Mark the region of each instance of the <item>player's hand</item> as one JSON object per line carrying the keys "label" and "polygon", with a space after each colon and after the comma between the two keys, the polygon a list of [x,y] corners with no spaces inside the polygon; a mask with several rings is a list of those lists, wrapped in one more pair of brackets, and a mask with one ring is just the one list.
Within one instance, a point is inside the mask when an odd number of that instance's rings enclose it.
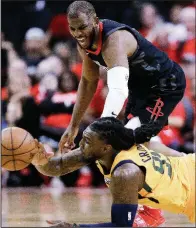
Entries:
{"label": "player's hand", "polygon": [[73,224],[67,223],[63,221],[57,220],[46,220],[46,222],[52,226],[49,227],[65,227],[63,228],[67,227],[65,228],[76,227],[80,227],[76,224]]}
{"label": "player's hand", "polygon": [[[78,127],[74,128],[69,126],[64,133],[61,138],[61,139],[59,143],[59,149],[61,153],[64,152],[64,153],[67,152],[75,147],[75,145],[74,140],[78,133],[79,129]],[[69,150],[64,151],[66,150],[63,151],[64,148]]]}
{"label": "player's hand", "polygon": [[45,148],[44,147],[42,143],[41,145],[40,141],[39,143],[37,139],[35,139],[35,143],[37,148],[37,154],[36,152],[33,158],[31,163],[36,166],[40,165],[44,165],[48,163],[49,159],[54,156],[54,153],[52,152],[46,152]]}

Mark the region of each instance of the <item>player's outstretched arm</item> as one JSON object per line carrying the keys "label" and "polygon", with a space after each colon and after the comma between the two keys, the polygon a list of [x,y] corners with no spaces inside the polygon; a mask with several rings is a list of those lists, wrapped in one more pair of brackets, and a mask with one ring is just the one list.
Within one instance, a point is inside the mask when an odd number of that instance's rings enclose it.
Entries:
{"label": "player's outstretched arm", "polygon": [[38,151],[36,155],[34,157],[32,163],[41,174],[48,176],[60,176],[74,171],[90,163],[90,161],[85,160],[82,153],[79,148],[76,149],[70,152],[63,155],[58,156],[54,156],[54,152],[46,152],[42,144],[37,142]]}
{"label": "player's outstretched arm", "polygon": [[63,134],[59,143],[59,148],[61,153],[64,147],[70,149],[71,149],[75,147],[74,140],[77,135],[80,123],[84,114],[88,107],[92,99],[94,94],[95,94],[98,83],[99,77],[99,66],[94,63],[86,54],[85,52],[78,47],[78,50],[82,59],[83,59],[82,70],[82,77],[80,81],[79,86],[77,93],[77,99],[73,109],[72,118],[68,127],[64,134]]}

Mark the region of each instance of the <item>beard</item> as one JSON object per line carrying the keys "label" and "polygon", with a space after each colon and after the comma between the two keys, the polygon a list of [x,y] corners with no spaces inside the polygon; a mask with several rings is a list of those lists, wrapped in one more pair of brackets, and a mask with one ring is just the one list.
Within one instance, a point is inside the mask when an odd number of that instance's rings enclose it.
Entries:
{"label": "beard", "polygon": [[89,164],[90,163],[92,163],[96,161],[97,160],[93,155],[89,155],[87,156],[83,155],[82,157],[82,161]]}

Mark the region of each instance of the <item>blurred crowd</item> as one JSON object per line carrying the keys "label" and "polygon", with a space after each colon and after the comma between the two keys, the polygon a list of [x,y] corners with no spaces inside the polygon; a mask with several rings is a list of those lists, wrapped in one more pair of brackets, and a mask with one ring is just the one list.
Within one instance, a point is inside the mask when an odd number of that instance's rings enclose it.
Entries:
{"label": "blurred crowd", "polygon": [[[19,45],[12,39],[8,29],[11,24],[2,26],[1,39],[1,51],[2,55],[1,70],[1,79],[2,129],[11,126],[15,126],[23,128],[30,132],[34,138],[38,138],[44,145],[46,150],[58,153],[58,142],[61,136],[69,124],[76,99],[78,86],[82,71],[82,63],[77,51],[75,42],[70,36],[65,12],[67,6],[64,7],[64,11],[58,10],[52,15],[45,1],[34,1],[30,6],[26,7],[26,15],[30,12],[36,15],[44,15],[42,23],[38,23],[38,20],[29,20],[29,25],[24,21],[27,28],[22,35],[23,29],[17,31],[23,38]],[[121,17],[114,13],[118,10],[114,8],[112,12],[104,11],[105,15],[100,18],[107,18],[116,20],[137,28],[143,36],[144,36],[162,51],[166,52],[171,59],[180,64],[186,74],[187,86],[185,94],[183,98],[169,117],[169,129],[166,131],[162,131],[159,135],[162,142],[170,147],[186,153],[192,153],[194,150],[194,130],[196,130],[196,119],[195,104],[196,100],[195,87],[195,15],[196,6],[190,1],[185,4],[174,2],[169,10],[168,16],[165,15],[157,5],[147,2],[140,3],[134,1],[126,6],[121,13]],[[86,187],[90,186],[103,187],[104,185],[103,178],[94,164],[59,178],[52,178],[41,175],[32,165],[18,172],[8,172],[2,168],[2,185],[10,187],[29,186],[53,186],[57,185],[66,186]],[[100,79],[96,93],[83,119],[79,133],[76,139],[76,146],[79,143],[83,130],[94,120],[99,117],[102,112],[107,92],[106,73],[104,69],[100,69]],[[3,21],[9,13],[4,11]],[[119,117],[123,117],[123,109]],[[53,5],[55,8],[55,3],[51,1]],[[9,6],[5,9],[9,11]],[[17,29],[13,27],[13,32]]]}

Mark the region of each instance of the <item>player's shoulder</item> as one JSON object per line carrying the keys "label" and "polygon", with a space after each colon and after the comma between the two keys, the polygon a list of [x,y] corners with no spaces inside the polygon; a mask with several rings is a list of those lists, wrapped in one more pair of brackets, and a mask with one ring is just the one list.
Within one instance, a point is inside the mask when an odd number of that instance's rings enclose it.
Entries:
{"label": "player's shoulder", "polygon": [[127,25],[118,23],[119,22],[111,21],[113,22],[109,22],[105,23],[105,27],[107,27],[107,29],[105,29],[105,34],[102,48],[102,52],[103,52],[109,48],[107,47],[109,47],[113,48],[114,46],[119,48],[124,47],[125,50],[129,50],[130,53],[134,52],[136,50],[137,46],[137,40],[132,33],[131,30]]}
{"label": "player's shoulder", "polygon": [[125,27],[123,26],[127,27],[127,25],[123,23],[113,20],[109,19],[102,19],[98,20],[103,24],[103,26],[107,28],[107,26],[109,30],[110,28],[110,30],[117,27]]}
{"label": "player's shoulder", "polygon": [[136,176],[142,172],[140,169],[135,163],[131,162],[128,162],[119,166],[116,166],[116,169],[115,167],[112,173],[112,178],[119,179],[125,179],[123,180],[129,179],[135,176]]}
{"label": "player's shoulder", "polygon": [[130,189],[133,185],[137,185],[139,190],[140,189],[141,189],[144,183],[145,179],[145,175],[142,171],[136,164],[132,163],[126,163],[120,166],[115,169],[111,176],[111,180],[113,184],[122,185],[120,186],[127,184],[125,185],[130,187]]}

